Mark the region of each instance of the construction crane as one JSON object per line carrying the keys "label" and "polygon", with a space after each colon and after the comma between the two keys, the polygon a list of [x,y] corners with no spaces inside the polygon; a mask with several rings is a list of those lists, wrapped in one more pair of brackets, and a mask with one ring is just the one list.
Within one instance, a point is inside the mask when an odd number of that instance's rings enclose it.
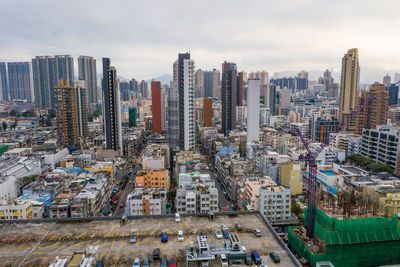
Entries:
{"label": "construction crane", "polygon": [[[346,120],[338,127],[334,133],[330,135],[328,142],[322,143],[318,149],[313,152],[309,147],[304,137],[300,131],[297,127],[294,128],[295,132],[300,138],[307,153],[299,155],[299,161],[303,161],[308,163],[308,189],[307,187],[308,195],[307,218],[306,230],[306,234],[309,239],[314,237],[315,210],[316,206],[315,203],[316,199],[317,181],[317,164],[316,160],[318,156],[336,137],[340,132],[344,130],[348,123],[348,117],[346,117]],[[362,102],[358,108],[359,113],[363,108],[371,99],[376,97],[372,95],[367,98],[367,100]]]}

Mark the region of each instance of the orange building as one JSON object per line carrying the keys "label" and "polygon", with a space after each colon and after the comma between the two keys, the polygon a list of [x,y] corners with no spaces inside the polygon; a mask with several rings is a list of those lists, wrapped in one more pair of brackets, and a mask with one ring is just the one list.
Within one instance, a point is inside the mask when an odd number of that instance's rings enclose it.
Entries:
{"label": "orange building", "polygon": [[164,188],[168,190],[170,186],[170,181],[168,171],[164,170],[164,171],[143,170],[139,172],[138,173],[136,177],[136,185],[137,187],[150,188]]}
{"label": "orange building", "polygon": [[204,98],[203,101],[203,122],[205,127],[212,127],[213,125],[212,119],[213,119],[212,99],[213,98]]}
{"label": "orange building", "polygon": [[153,133],[163,134],[162,133],[162,126],[161,122],[162,116],[161,95],[161,83],[158,81],[152,81],[151,83],[152,97],[152,129]]}

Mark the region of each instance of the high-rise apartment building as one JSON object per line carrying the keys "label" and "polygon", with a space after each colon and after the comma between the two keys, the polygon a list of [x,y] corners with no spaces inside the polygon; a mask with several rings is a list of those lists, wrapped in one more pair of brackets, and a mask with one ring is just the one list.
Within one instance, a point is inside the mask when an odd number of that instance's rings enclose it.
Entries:
{"label": "high-rise apartment building", "polygon": [[393,83],[397,83],[396,84],[400,82],[400,73],[396,72],[394,74],[394,78]]}
{"label": "high-rise apartment building", "polygon": [[78,131],[76,114],[75,113],[77,109],[75,96],[74,87],[70,86],[67,80],[59,80],[58,83],[54,89],[57,126],[58,145],[61,147],[73,148],[78,145]]}
{"label": "high-rise apartment building", "polygon": [[261,85],[268,85],[269,81],[268,74],[268,72],[263,70],[262,71],[250,72],[248,75],[248,79],[260,79],[261,83]]}
{"label": "high-rise apartment building", "polygon": [[149,98],[148,89],[148,85],[146,81],[142,80],[140,83],[140,91],[142,95],[143,100],[144,99],[148,99]]}
{"label": "high-rise apartment building", "polygon": [[243,102],[244,86],[244,74],[243,72],[239,72],[237,82],[238,82],[237,89],[237,106],[243,106]]}
{"label": "high-rise apartment building", "polygon": [[355,134],[362,134],[363,129],[375,129],[379,125],[386,125],[388,116],[388,93],[385,89],[385,86],[382,84],[373,84],[369,92],[362,92],[362,96],[358,100],[358,109],[356,123]]}
{"label": "high-rise apartment building", "polygon": [[203,101],[203,125],[206,127],[212,127],[213,125],[213,120],[212,122],[213,117],[212,98],[204,98]]}
{"label": "high-rise apartment building", "polygon": [[151,83],[152,97],[152,132],[155,133],[162,134],[162,116],[161,95],[161,83],[158,81],[152,81]]}
{"label": "high-rise apartment building", "polygon": [[198,69],[195,74],[195,97],[198,98],[204,97],[204,71],[200,69]]}
{"label": "high-rise apartment building", "polygon": [[260,132],[259,128],[260,120],[260,93],[261,79],[248,79],[247,100],[247,114],[248,112],[247,121],[247,142],[248,144],[259,141],[259,132]]}
{"label": "high-rise apartment building", "polygon": [[99,100],[97,86],[97,78],[96,61],[93,57],[87,56],[79,56],[78,60],[78,64],[79,80],[84,80],[85,82],[85,86],[88,98],[88,103],[91,104],[98,104]]}
{"label": "high-rise apartment building", "polygon": [[178,55],[178,85],[179,107],[179,148],[182,150],[194,150],[195,144],[194,136],[195,134],[194,102],[194,61],[190,59],[190,53],[183,53]]}
{"label": "high-rise apartment building", "polygon": [[387,88],[389,99],[389,106],[397,105],[398,103],[399,87],[400,86],[396,84],[392,84],[387,87]]}
{"label": "high-rise apartment building", "polygon": [[271,83],[268,87],[267,85],[267,89],[265,92],[265,103],[267,108],[269,108],[271,116],[272,115],[276,115],[277,111],[278,98],[277,95],[276,85]]}
{"label": "high-rise apartment building", "polygon": [[76,107],[75,114],[77,126],[77,135],[80,137],[84,138],[87,136],[88,132],[87,126],[88,118],[88,108],[87,95],[87,91],[85,87],[86,85],[85,81],[78,80],[80,81],[74,81],[74,85],[73,85],[75,97],[75,105]]}
{"label": "high-rise apartment building", "polygon": [[0,92],[1,96],[0,100],[5,101],[9,101],[8,92],[7,74],[6,67],[6,63],[4,62],[0,62]]}
{"label": "high-rise apartment building", "polygon": [[237,68],[235,63],[225,62],[222,65],[222,74],[221,89],[222,111],[222,131],[225,136],[228,136],[230,131],[236,128],[236,117],[237,95]]}
{"label": "high-rise apartment building", "polygon": [[391,76],[388,74],[386,74],[383,78],[383,84],[385,87],[390,85],[391,81]]}
{"label": "high-rise apartment building", "polygon": [[220,74],[219,70],[214,69],[211,71],[205,71],[204,74],[204,97],[213,97],[217,99],[220,99],[220,92],[219,88],[220,78]]}
{"label": "high-rise apartment building", "polygon": [[68,55],[59,55],[54,57],[46,56],[38,56],[32,59],[32,66],[34,87],[35,99],[35,103],[37,108],[55,108],[54,99],[54,89],[57,84],[59,80],[67,80],[68,86],[73,86],[74,76],[74,69],[73,58]]}
{"label": "high-rise apartment building", "polygon": [[[342,59],[341,83],[340,86],[340,104],[339,109],[340,113],[339,117],[340,123],[343,123],[352,125],[355,118],[351,118],[352,111],[356,111],[357,97],[357,91],[359,80],[359,63],[358,48],[352,48],[346,53]],[[353,127],[345,126],[345,129],[350,129]]]}
{"label": "high-rise apartment building", "polygon": [[334,82],[333,76],[332,78],[331,73],[328,69],[324,71],[323,77],[320,77],[318,81],[319,84],[323,84],[325,86],[325,90],[327,93],[333,84]]}
{"label": "high-rise apartment building", "polygon": [[32,77],[32,72],[31,67],[29,62],[8,62],[7,65],[8,76],[10,92],[10,101],[17,100],[24,100],[29,102],[33,102],[32,85],[33,84]]}
{"label": "high-rise apartment building", "polygon": [[113,66],[110,65],[110,58],[102,58],[103,68],[103,104],[104,124],[104,128],[106,145],[106,149],[111,149],[115,151],[119,151],[122,155],[122,133],[120,113],[120,99],[119,88],[116,70]]}
{"label": "high-rise apartment building", "polygon": [[178,152],[179,150],[179,100],[178,85],[178,81],[173,81],[171,85],[171,87],[168,91],[168,95],[167,100],[168,104],[168,108],[167,112],[168,116],[168,135],[169,145],[173,152]]}

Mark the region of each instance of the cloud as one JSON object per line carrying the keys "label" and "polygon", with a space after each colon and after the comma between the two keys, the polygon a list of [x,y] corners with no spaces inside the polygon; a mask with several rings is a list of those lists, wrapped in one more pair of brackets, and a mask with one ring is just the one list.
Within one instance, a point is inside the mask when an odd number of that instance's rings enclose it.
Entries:
{"label": "cloud", "polygon": [[396,13],[400,6],[397,0],[365,1],[345,0],[334,1],[318,0],[278,1],[252,0],[214,0],[192,1],[177,0],[115,1],[74,0],[64,1],[42,0],[16,0],[10,1],[0,0],[0,21],[2,25],[0,32],[0,60],[5,61],[28,60],[37,55],[71,54],[75,57],[82,55],[91,55],[98,59],[98,70],[101,70],[100,61],[102,56],[110,57],[120,76],[144,79],[172,72],[172,64],[179,52],[190,51],[197,67],[204,69],[221,68],[221,63],[225,60],[236,62],[239,69],[248,71],[262,69],[272,72],[291,70],[323,70],[329,67],[340,72],[341,58],[349,48],[358,47],[360,52],[361,80],[366,82],[381,81],[384,74],[399,71],[400,52],[397,48],[400,19]]}

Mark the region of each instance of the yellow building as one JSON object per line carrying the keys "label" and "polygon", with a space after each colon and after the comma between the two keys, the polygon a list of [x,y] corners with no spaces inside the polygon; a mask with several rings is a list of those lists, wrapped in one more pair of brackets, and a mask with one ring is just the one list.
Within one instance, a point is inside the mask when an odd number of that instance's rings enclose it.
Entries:
{"label": "yellow building", "polygon": [[33,207],[32,202],[29,200],[17,200],[14,202],[10,203],[4,202],[0,203],[0,220],[15,220],[28,219],[32,219],[33,215],[32,211]]}
{"label": "yellow building", "polygon": [[340,122],[345,124],[349,123],[350,124],[349,128],[351,128],[351,124],[355,124],[355,118],[351,118],[351,114],[356,111],[357,97],[357,90],[359,79],[359,62],[358,49],[356,48],[351,49],[343,56],[342,61],[341,81],[340,88],[340,104],[339,108],[340,114]]}
{"label": "yellow building", "polygon": [[138,173],[136,177],[136,186],[138,187],[151,188],[164,188],[169,191],[170,185],[170,180],[169,175],[167,170],[158,171],[148,170],[143,170],[139,172]]}
{"label": "yellow building", "polygon": [[295,164],[292,162],[287,162],[289,163],[281,164],[279,166],[279,180],[281,184],[282,185],[290,187],[291,195],[294,196],[298,195],[302,193],[302,185],[300,180],[301,174],[301,168],[300,164]]}
{"label": "yellow building", "polygon": [[379,204],[381,205],[387,210],[391,213],[396,214],[400,214],[400,192],[398,191],[399,192],[388,193],[387,192],[386,197],[383,197],[379,198]]}

